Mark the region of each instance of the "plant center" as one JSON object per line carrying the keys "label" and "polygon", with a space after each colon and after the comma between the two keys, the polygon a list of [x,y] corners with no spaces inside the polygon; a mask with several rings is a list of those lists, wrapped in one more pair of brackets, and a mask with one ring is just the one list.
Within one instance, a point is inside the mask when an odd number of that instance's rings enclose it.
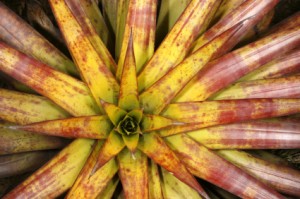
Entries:
{"label": "plant center", "polygon": [[138,124],[136,120],[133,118],[129,116],[126,117],[121,121],[120,126],[121,129],[120,129],[123,134],[128,135],[137,133],[138,128]]}

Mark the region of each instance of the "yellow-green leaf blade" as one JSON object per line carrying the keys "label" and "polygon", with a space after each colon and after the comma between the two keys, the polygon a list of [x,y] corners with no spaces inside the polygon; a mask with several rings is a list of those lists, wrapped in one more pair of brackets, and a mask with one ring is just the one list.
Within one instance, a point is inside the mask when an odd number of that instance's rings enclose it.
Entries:
{"label": "yellow-green leaf blade", "polygon": [[152,58],[149,61],[139,75],[138,80],[139,91],[142,91],[150,86],[157,80],[161,77],[169,70],[179,63],[186,55],[189,51],[190,46],[194,40],[206,27],[205,21],[207,20],[207,17],[211,15],[211,11],[222,2],[218,0],[210,0],[206,1],[192,0],[170,32],[156,51]]}
{"label": "yellow-green leaf blade", "polygon": [[150,134],[145,134],[141,136],[138,148],[149,157],[158,164],[170,172],[171,172],[179,179],[187,184],[194,189],[198,191],[201,195],[205,197],[207,196],[206,194],[195,178],[191,175],[175,154],[166,144],[163,139],[159,137],[156,133],[148,133]]}
{"label": "yellow-green leaf blade", "polygon": [[107,137],[110,131],[112,130],[113,126],[109,119],[105,116],[87,116],[83,117],[76,117],[68,119],[64,119],[47,121],[29,124],[21,126],[10,126],[14,129],[19,129],[27,131],[56,136],[65,137],[75,138],[79,137],[84,138],[103,139]]}
{"label": "yellow-green leaf blade", "polygon": [[0,89],[0,119],[8,121],[15,123],[21,124],[25,124],[42,121],[61,118],[65,118],[69,116],[69,114],[49,100],[43,97],[29,94],[22,93],[14,91],[4,89]]}
{"label": "yellow-green leaf blade", "polygon": [[0,70],[25,84],[44,96],[47,97],[66,110],[73,115],[93,115],[99,112],[99,110],[95,102],[91,96],[89,89],[80,81],[55,70],[42,63],[37,61],[32,58],[27,56],[22,53],[15,50],[4,43],[0,42]]}
{"label": "yellow-green leaf blade", "polygon": [[130,37],[128,41],[127,49],[124,62],[120,85],[120,90],[118,104],[119,107],[127,111],[130,111],[134,109],[139,109],[139,103],[137,86],[136,69],[136,64],[134,55],[133,42],[132,33],[131,31]]}
{"label": "yellow-green leaf blade", "polygon": [[81,5],[89,20],[93,26],[95,30],[105,45],[111,47],[112,38],[108,28],[105,22],[101,12],[98,6],[96,1],[92,1],[80,0]]}
{"label": "yellow-green leaf blade", "polygon": [[100,106],[100,102],[97,100],[102,99],[111,103],[116,103],[119,90],[119,86],[116,80],[111,72],[107,67],[105,63],[106,60],[100,56],[94,48],[91,42],[79,24],[71,11],[63,0],[52,0],[49,1],[52,8],[54,14],[57,20],[61,30],[64,35],[69,49],[79,69],[82,76],[89,87],[93,95],[99,106]]}
{"label": "yellow-green leaf blade", "polygon": [[94,142],[93,140],[83,139],[76,139],[49,162],[20,184],[13,190],[7,194],[4,198],[15,198],[19,197],[24,198],[54,198],[58,196],[63,193],[72,186],[77,176],[84,165],[92,149],[92,146]]}
{"label": "yellow-green leaf blade", "polygon": [[101,100],[102,107],[103,107],[107,115],[111,121],[116,127],[122,119],[126,116],[127,112],[115,105]]}
{"label": "yellow-green leaf blade", "polygon": [[159,172],[158,167],[158,166],[153,160],[149,160],[150,162],[148,171],[149,183],[148,182],[149,188],[149,198],[154,199],[159,199],[163,198],[161,186],[161,181]]}
{"label": "yellow-green leaf blade", "polygon": [[140,101],[141,105],[146,113],[153,113],[157,114],[161,112],[166,105],[170,103],[170,102],[176,95],[202,68],[218,51],[222,51],[222,48],[232,42],[232,38],[237,31],[243,26],[243,22],[235,26],[226,31],[222,34],[214,39],[202,48],[198,50],[168,72],[160,79],[140,95]]}
{"label": "yellow-green leaf blade", "polygon": [[[113,59],[108,50],[103,42],[107,42],[109,32],[102,18],[101,14],[97,5],[95,1],[85,1],[87,0],[74,1],[66,0],[65,2],[75,18],[79,25],[82,31],[82,36],[88,39],[100,58],[104,63],[107,68],[113,73],[116,71],[116,64]],[[101,31],[102,33],[100,36],[97,31]],[[97,26],[96,27],[96,23],[102,24]],[[104,39],[106,40],[101,40],[100,37]]]}
{"label": "yellow-green leaf blade", "polygon": [[78,176],[74,184],[65,198],[95,198],[103,192],[110,182],[118,170],[118,166],[115,160],[113,159],[108,162],[104,166],[100,168],[96,171],[94,171],[94,166],[97,160],[98,154],[102,146],[103,141],[96,142],[94,147],[82,170]]}
{"label": "yellow-green leaf blade", "polygon": [[141,198],[146,199],[148,198],[148,170],[147,172],[148,167],[147,156],[142,153],[138,150],[137,150],[133,155],[129,150],[125,149],[118,155],[119,171],[119,176],[123,186],[125,195],[126,198],[139,199]]}
{"label": "yellow-green leaf blade", "polygon": [[183,135],[172,136],[167,138],[168,143],[176,152],[181,159],[193,174],[210,182],[238,196],[242,198],[263,198],[267,199],[272,198],[284,198],[279,194],[270,188],[246,173],[242,170],[228,162],[203,146],[200,145],[187,136],[182,134]]}
{"label": "yellow-green leaf blade", "polygon": [[178,123],[175,121],[168,118],[157,115],[154,115],[144,114],[142,120],[140,124],[141,131],[144,133],[145,132],[149,132],[157,130],[168,127],[174,125],[178,125],[181,123]]}
{"label": "yellow-green leaf blade", "polygon": [[157,24],[156,31],[156,44],[160,44],[167,34],[172,28],[180,16],[191,1],[192,0],[184,0],[180,1],[174,0],[162,0],[160,6],[158,14]]}
{"label": "yellow-green leaf blade", "polygon": [[111,27],[114,34],[115,36],[116,34],[117,22],[117,18],[121,16],[118,15],[118,3],[121,1],[115,0],[102,0],[101,3],[102,3],[103,13],[103,17],[107,25],[107,26]]}
{"label": "yellow-green leaf blade", "polygon": [[94,173],[106,163],[118,154],[125,146],[124,142],[121,135],[114,131],[115,130],[111,131],[97,155],[98,157],[93,169]]}
{"label": "yellow-green leaf blade", "polygon": [[135,153],[139,140],[140,135],[138,134],[140,133],[135,133],[137,134],[129,135],[122,135],[123,139],[124,142],[127,148],[133,153]]}
{"label": "yellow-green leaf blade", "polygon": [[53,149],[58,149],[63,148],[67,143],[68,145],[69,141],[61,138],[49,136],[35,134],[24,131],[18,130],[14,130],[7,127],[12,124],[10,123],[0,123],[0,135],[1,133],[0,142],[0,155],[16,153],[31,151],[35,151]]}
{"label": "yellow-green leaf blade", "polygon": [[164,197],[165,198],[172,198],[191,199],[201,199],[201,196],[193,189],[178,179],[169,172],[167,171],[162,168],[162,182],[161,184]]}

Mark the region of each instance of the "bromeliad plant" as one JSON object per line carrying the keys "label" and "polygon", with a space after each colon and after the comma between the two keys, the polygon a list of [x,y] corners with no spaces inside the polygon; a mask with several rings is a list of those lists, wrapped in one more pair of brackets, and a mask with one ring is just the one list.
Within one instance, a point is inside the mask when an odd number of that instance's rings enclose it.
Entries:
{"label": "bromeliad plant", "polygon": [[[289,195],[300,196],[300,172],[289,167],[276,158],[264,154],[258,149],[284,149],[300,147],[300,126],[298,117],[280,117],[300,113],[300,77],[292,75],[299,71],[300,17],[298,13],[265,33],[264,37],[244,46],[239,42],[253,38],[252,32],[267,28],[278,0],[196,0],[176,1],[138,0],[102,1],[103,12],[99,11],[97,3],[91,0],[48,0],[73,60],[73,63],[50,43],[1,3],[0,8],[1,19],[0,70],[34,90],[37,94],[29,94],[24,92],[0,89],[0,117],[3,121],[1,125],[0,152],[6,154],[59,148],[65,146],[58,154],[19,185],[4,196],[4,198],[54,198],[67,192],[66,198],[109,198],[113,197],[138,198],[218,198],[215,192],[201,186],[200,178],[242,198],[284,198],[279,192]],[[110,28],[115,34],[115,53],[110,53],[107,47],[111,42]],[[65,147],[66,140],[58,137],[75,138]],[[155,39],[162,40],[155,51]],[[257,149],[255,154],[241,149]],[[11,168],[9,160],[1,168]],[[169,32],[163,40],[164,32]],[[240,47],[232,50],[238,43]],[[24,165],[30,164],[24,160]]]}

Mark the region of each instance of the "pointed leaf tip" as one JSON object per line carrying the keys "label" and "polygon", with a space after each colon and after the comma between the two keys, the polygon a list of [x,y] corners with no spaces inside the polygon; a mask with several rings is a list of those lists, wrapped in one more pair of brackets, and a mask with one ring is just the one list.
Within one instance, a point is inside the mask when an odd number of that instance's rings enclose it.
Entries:
{"label": "pointed leaf tip", "polygon": [[119,99],[118,105],[121,108],[128,111],[139,108],[139,103],[137,85],[136,69],[136,65],[134,51],[132,32],[130,32],[130,37],[128,42],[127,49],[125,56],[124,64],[122,72],[120,88]]}

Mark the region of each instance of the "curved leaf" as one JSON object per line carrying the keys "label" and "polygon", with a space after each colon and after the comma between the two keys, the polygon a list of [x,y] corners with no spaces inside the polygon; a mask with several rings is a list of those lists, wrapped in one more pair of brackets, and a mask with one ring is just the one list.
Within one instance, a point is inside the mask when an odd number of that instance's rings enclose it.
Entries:
{"label": "curved leaf", "polygon": [[267,199],[272,198],[285,198],[242,170],[228,162],[203,146],[200,145],[191,139],[187,136],[182,134],[183,135],[179,135],[168,137],[167,140],[169,144],[177,153],[180,158],[193,174],[210,182],[238,196],[242,198],[263,198]]}

